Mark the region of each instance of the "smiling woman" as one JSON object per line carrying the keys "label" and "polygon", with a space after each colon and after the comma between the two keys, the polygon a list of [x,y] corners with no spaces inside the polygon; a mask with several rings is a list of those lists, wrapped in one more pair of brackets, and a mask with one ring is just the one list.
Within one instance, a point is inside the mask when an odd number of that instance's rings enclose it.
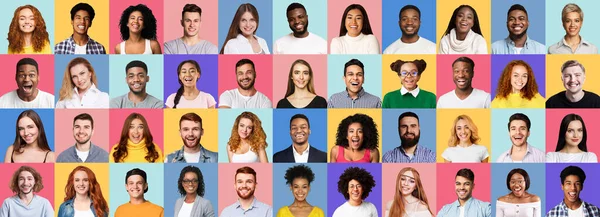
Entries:
{"label": "smiling woman", "polygon": [[459,115],[454,121],[454,123],[451,129],[451,135],[448,144],[448,148],[446,148],[442,154],[445,162],[454,163],[460,162],[461,163],[487,163],[489,160],[489,155],[486,146],[475,144],[480,141],[477,127],[471,118],[467,115]]}
{"label": "smiling woman", "polygon": [[65,189],[65,195],[64,202],[59,206],[58,217],[90,216],[99,217],[107,217],[109,209],[107,202],[103,196],[100,185],[93,171],[87,167],[83,166],[77,166],[69,175]]}
{"label": "smiling woman", "polygon": [[123,125],[119,142],[118,144],[114,145],[109,156],[110,162],[124,163],[143,162],[156,163],[163,162],[163,156],[159,147],[153,143],[153,137],[150,131],[150,128],[144,116],[138,113],[131,113],[126,119]]}
{"label": "smiling woman", "polygon": [[419,59],[418,60],[410,61],[397,60],[390,65],[391,70],[397,73],[402,85],[401,89],[390,92],[385,95],[382,104],[382,108],[436,108],[436,95],[430,92],[419,88],[418,83],[422,74],[425,70],[427,65],[425,60]]}
{"label": "smiling woman", "polygon": [[134,6],[129,6],[122,14],[119,23],[121,38],[124,41],[118,44],[115,48],[115,54],[160,54],[162,53],[160,45],[157,41],[157,21],[150,8],[143,4],[139,4]]}
{"label": "smiling woman", "polygon": [[487,43],[483,37],[481,30],[478,16],[474,8],[469,5],[461,5],[455,9],[440,42],[439,54],[487,54]]}
{"label": "smiling woman", "polygon": [[313,79],[313,72],[309,63],[302,59],[299,59],[293,62],[289,72],[287,90],[284,98],[279,101],[276,108],[327,108],[327,102],[323,97],[316,95]]}
{"label": "smiling woman", "polygon": [[259,25],[259,16],[258,11],[255,6],[249,3],[246,3],[239,6],[233,18],[223,45],[220,54],[270,54],[268,46],[265,40],[256,35]]}
{"label": "smiling woman", "polygon": [[325,217],[323,210],[318,207],[310,205],[307,201],[308,194],[310,191],[310,184],[314,181],[315,175],[310,167],[303,165],[298,165],[288,168],[285,174],[286,184],[289,185],[291,191],[294,197],[294,202],[289,206],[285,206],[279,209],[276,217],[293,217],[297,216],[318,217]]}
{"label": "smiling woman", "polygon": [[24,110],[18,117],[16,123],[16,135],[13,144],[7,149],[4,161],[6,163],[39,163],[40,159],[44,159],[41,163],[55,163],[55,153],[51,151],[45,132],[42,120],[36,112],[32,110]]}
{"label": "smiling woman", "polygon": [[339,37],[333,38],[330,45],[330,54],[380,54],[380,49],[378,39],[373,34],[367,12],[363,6],[359,4],[351,4],[344,11],[341,21]]}
{"label": "smiling woman", "polygon": [[9,28],[8,37],[9,44],[8,49],[8,54],[51,54],[51,51],[48,32],[46,30],[46,24],[39,10],[35,7],[31,5],[24,5],[16,9]]}
{"label": "smiling woman", "polygon": [[509,172],[506,179],[506,185],[510,193],[499,198],[498,197],[496,208],[496,217],[514,216],[533,217],[542,216],[541,205],[541,198],[526,191],[530,188],[530,179],[528,173],[524,170],[520,168],[516,168]]}
{"label": "smiling woman", "polygon": [[545,108],[545,99],[538,93],[538,86],[532,68],[527,62],[520,60],[513,60],[506,65],[499,80],[498,81],[497,94],[491,104],[492,108]]}
{"label": "smiling woman", "polygon": [[59,92],[59,100],[56,105],[56,108],[109,108],[109,98],[108,94],[97,89],[97,80],[96,73],[90,62],[86,59],[82,57],[78,57],[73,59],[68,63],[63,76],[62,85]]}

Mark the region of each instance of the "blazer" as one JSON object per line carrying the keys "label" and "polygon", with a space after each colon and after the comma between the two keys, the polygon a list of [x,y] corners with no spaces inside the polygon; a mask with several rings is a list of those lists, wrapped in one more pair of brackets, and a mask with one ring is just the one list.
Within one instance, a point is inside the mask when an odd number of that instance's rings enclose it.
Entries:
{"label": "blazer", "polygon": [[[273,162],[278,163],[295,163],[295,161],[293,151],[293,145],[290,145],[289,147],[285,149],[274,154],[273,158]],[[314,162],[319,162],[326,163],[327,161],[327,153],[324,152],[317,149],[310,145],[309,150],[309,154],[308,161],[309,163]]]}
{"label": "blazer", "polygon": [[[213,207],[210,201],[196,194],[196,198],[193,205],[192,211],[190,216],[209,217],[214,217],[217,215],[215,215]],[[178,216],[180,210],[183,205],[185,197],[186,196],[184,196],[176,200],[174,211],[174,216]]]}

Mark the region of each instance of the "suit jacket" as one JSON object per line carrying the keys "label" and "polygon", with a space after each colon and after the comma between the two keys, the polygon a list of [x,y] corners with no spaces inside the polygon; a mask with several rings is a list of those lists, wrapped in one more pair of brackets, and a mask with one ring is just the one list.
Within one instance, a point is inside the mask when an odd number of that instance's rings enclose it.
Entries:
{"label": "suit jacket", "polygon": [[[289,147],[285,149],[274,154],[273,158],[273,162],[278,163],[295,163],[295,160],[293,150],[293,145],[290,145]],[[308,162],[311,163],[315,162],[326,163],[327,161],[327,153],[319,150],[315,148],[311,145],[309,148],[309,153]]]}

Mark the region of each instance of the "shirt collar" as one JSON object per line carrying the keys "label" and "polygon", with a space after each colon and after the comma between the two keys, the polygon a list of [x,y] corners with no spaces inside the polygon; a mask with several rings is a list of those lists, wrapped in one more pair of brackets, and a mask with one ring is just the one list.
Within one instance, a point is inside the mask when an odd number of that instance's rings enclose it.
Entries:
{"label": "shirt collar", "polygon": [[[587,41],[583,39],[584,38],[580,36],[580,41],[579,45],[583,45],[582,44],[587,46],[590,45],[588,41],[587,43]],[[564,38],[564,36],[560,42],[562,46],[566,46],[569,47],[567,43]]]}
{"label": "shirt collar", "polygon": [[413,90],[411,91],[407,90],[403,85],[400,90],[401,94],[402,95],[406,95],[404,94],[409,93],[415,97],[417,97],[420,91],[420,88],[418,86]]}
{"label": "shirt collar", "polygon": [[[401,144],[399,147],[399,149],[403,155],[408,156],[405,151],[403,147],[402,146]],[[419,149],[418,148],[419,145],[417,144],[413,153],[413,156],[416,156],[418,152]]]}
{"label": "shirt collar", "polygon": [[[94,83],[92,83],[91,87],[88,89],[86,93],[90,92],[95,93],[99,92],[99,91],[96,87]],[[75,86],[74,89],[75,94],[79,95],[78,90],[77,86],[76,88]]]}
{"label": "shirt collar", "polygon": [[[475,198],[471,197],[465,202],[464,208],[465,206],[465,208],[468,207],[473,200]],[[460,203],[457,199],[453,204],[453,206],[460,207]]]}
{"label": "shirt collar", "polygon": [[[256,197],[253,197],[253,200],[250,206],[247,210],[250,210],[256,207],[256,201],[257,201]],[[241,207],[241,202],[240,204],[239,197],[237,201],[236,199],[235,207],[236,209],[239,208],[243,210],[243,207]]]}
{"label": "shirt collar", "polygon": [[[357,99],[360,98],[365,95],[366,92],[364,91],[364,87],[361,87],[360,91],[357,94]],[[349,93],[347,87],[346,90],[347,97],[351,98],[350,94]]]}
{"label": "shirt collar", "polygon": [[307,147],[306,150],[301,153],[298,153],[292,144],[292,148],[293,152],[294,153],[298,155],[304,155],[308,153],[310,149],[310,147],[309,143],[307,143]]}
{"label": "shirt collar", "polygon": [[[526,150],[526,154],[530,153],[531,152],[530,150],[530,146],[527,142],[526,146],[527,146]],[[508,150],[507,155],[508,156],[510,156],[512,153],[512,145],[511,148]]]}
{"label": "shirt collar", "polygon": [[[565,211],[566,213],[569,209],[566,205],[564,201],[564,200],[564,199],[560,201],[562,202],[558,205],[559,207],[559,209],[561,209]],[[584,213],[584,215],[587,209],[587,205],[586,202],[584,202],[580,197],[579,199],[580,199],[582,203],[581,205]]]}
{"label": "shirt collar", "polygon": [[[514,42],[515,41],[511,40],[510,36],[506,38],[505,37],[505,41],[508,45],[509,43],[512,47],[516,47]],[[524,44],[523,48],[528,48],[529,43],[527,42],[530,42],[530,39],[527,34],[526,39],[526,40]]]}
{"label": "shirt collar", "polygon": [[[174,162],[181,161],[185,160],[184,159],[184,148],[182,145],[182,147],[178,152],[174,159]],[[206,153],[204,147],[200,144],[199,143],[200,147],[200,157],[199,162],[204,162],[203,160],[209,159],[209,157],[204,153]]]}

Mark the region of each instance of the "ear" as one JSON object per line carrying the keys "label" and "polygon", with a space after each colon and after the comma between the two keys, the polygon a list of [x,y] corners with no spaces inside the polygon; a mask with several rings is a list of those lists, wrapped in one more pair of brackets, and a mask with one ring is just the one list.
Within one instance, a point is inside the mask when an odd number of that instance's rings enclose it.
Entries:
{"label": "ear", "polygon": [[398,24],[398,26],[401,27],[401,21],[399,19]]}
{"label": "ear", "polygon": [[150,76],[148,75],[146,75],[146,82],[150,82]]}
{"label": "ear", "polygon": [[203,136],[204,132],[204,130],[202,128],[200,131],[200,136]]}
{"label": "ear", "polygon": [[308,132],[309,136],[311,134],[311,130],[309,128]]}
{"label": "ear", "polygon": [[181,20],[180,21],[180,25],[183,27],[185,27],[183,19]]}

